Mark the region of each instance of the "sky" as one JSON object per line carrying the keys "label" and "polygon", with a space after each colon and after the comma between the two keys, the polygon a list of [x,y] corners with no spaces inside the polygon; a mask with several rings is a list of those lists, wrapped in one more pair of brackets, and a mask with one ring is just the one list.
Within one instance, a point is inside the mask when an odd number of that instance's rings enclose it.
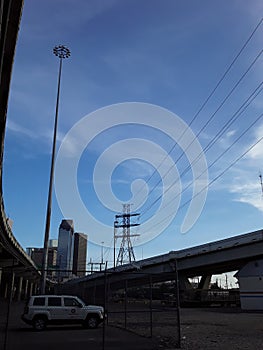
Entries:
{"label": "sky", "polygon": [[3,190],[6,215],[13,220],[13,233],[23,248],[43,246],[57,88],[59,60],[52,52],[55,45],[64,45],[71,49],[71,57],[63,60],[58,121],[56,164],[53,194],[50,237],[56,240],[61,219],[74,219],[75,231],[89,234],[88,259],[99,263],[103,249],[104,259],[113,264],[113,226],[115,215],[123,213],[123,204],[129,204],[131,213],[140,213],[130,221],[140,225],[132,227],[131,231],[136,260],[206,243],[262,229],[263,209],[262,190],[259,176],[263,168],[263,142],[259,142],[263,134],[263,106],[261,89],[263,66],[261,51],[263,42],[262,1],[231,0],[164,0],[59,0],[53,1],[25,0],[15,54],[8,108],[3,171]]}

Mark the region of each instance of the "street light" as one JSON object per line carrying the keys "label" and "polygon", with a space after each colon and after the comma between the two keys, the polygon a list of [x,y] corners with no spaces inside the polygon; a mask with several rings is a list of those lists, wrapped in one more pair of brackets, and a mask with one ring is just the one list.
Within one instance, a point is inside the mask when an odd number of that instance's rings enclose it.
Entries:
{"label": "street light", "polygon": [[45,232],[43,254],[42,264],[41,283],[41,293],[43,294],[45,293],[47,272],[48,260],[48,245],[50,226],[51,211],[52,199],[53,179],[54,175],[54,165],[56,149],[57,126],[58,122],[58,112],[60,92],[60,87],[62,66],[62,62],[64,58],[70,58],[70,50],[66,47],[62,45],[54,47],[53,52],[60,60],[59,66],[58,81],[57,95],[55,117],[54,125],[53,142],[52,153],[50,173],[49,187],[47,207]]}

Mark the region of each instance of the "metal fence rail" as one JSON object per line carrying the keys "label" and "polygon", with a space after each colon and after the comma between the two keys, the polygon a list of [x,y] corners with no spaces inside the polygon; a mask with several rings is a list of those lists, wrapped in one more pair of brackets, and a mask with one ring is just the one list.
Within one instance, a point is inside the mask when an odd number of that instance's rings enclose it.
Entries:
{"label": "metal fence rail", "polygon": [[[78,295],[88,304],[100,305],[104,306],[107,317],[96,334],[98,338],[96,348],[104,350],[111,349],[111,336],[112,332],[128,331],[140,336],[138,339],[138,349],[143,348],[143,343],[146,338],[152,339],[152,344],[163,344],[165,349],[180,347],[181,343],[180,326],[180,315],[177,271],[175,271],[174,279],[166,282],[157,283],[154,274],[146,273],[139,271],[130,272],[126,274],[105,269],[99,273],[100,280],[97,284],[96,280],[91,286],[80,283],[78,290],[74,289],[74,295]],[[3,271],[3,276],[6,283],[2,283],[1,297],[0,338],[0,348],[6,350],[12,349],[12,338],[16,332],[12,329],[15,319],[20,320],[22,309],[21,299],[24,303],[29,294],[40,294],[39,288],[29,288],[29,285],[21,284],[20,291],[15,287],[13,282],[16,277],[12,268],[8,268]],[[53,284],[50,289],[45,292],[48,294],[72,294],[72,291],[66,287],[63,283]],[[23,336],[26,340],[29,347],[32,346],[30,332],[26,332]],[[46,341],[54,332],[47,332]],[[19,301],[19,314],[15,314],[18,309],[16,305]],[[87,331],[87,342],[89,337]],[[52,347],[51,340],[49,345]],[[74,332],[74,328],[70,331]]]}
{"label": "metal fence rail", "polygon": [[[178,282],[176,272],[174,280],[169,281],[165,284],[153,283],[154,279],[154,274],[147,274],[135,271],[132,277],[129,271],[130,280],[126,279],[124,274],[121,288],[117,290],[111,288],[110,277],[105,270],[105,308],[107,311],[107,325],[123,328],[145,337],[153,338],[156,342],[160,341],[165,342],[166,349],[181,346],[180,321],[179,292]],[[137,285],[133,282],[142,278],[144,282]]]}

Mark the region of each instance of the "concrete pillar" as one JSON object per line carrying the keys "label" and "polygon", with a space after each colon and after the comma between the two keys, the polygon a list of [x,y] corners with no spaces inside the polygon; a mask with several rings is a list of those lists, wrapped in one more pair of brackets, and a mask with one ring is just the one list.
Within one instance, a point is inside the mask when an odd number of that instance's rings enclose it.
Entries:
{"label": "concrete pillar", "polygon": [[2,296],[3,289],[2,284],[2,268],[0,268],[0,296]]}
{"label": "concrete pillar", "polygon": [[33,293],[36,294],[37,294],[37,287],[38,287],[37,283],[34,283],[33,286]]}
{"label": "concrete pillar", "polygon": [[33,286],[33,282],[30,282],[29,289],[29,297],[32,296]]}
{"label": "concrete pillar", "polygon": [[209,289],[210,284],[212,275],[203,275],[201,278],[200,283],[199,281],[198,289]]}
{"label": "concrete pillar", "polygon": [[185,276],[180,274],[179,277],[179,289],[182,290],[186,290],[193,289],[193,287],[190,282],[188,278]]}
{"label": "concrete pillar", "polygon": [[4,297],[6,300],[8,293],[8,282],[5,283]]}
{"label": "concrete pillar", "polygon": [[24,294],[24,298],[27,299],[28,295],[27,296],[28,290],[28,280],[25,280]]}
{"label": "concrete pillar", "polygon": [[17,301],[20,301],[21,299],[22,288],[23,278],[24,277],[20,276],[18,282],[17,298]]}
{"label": "concrete pillar", "polygon": [[14,296],[15,286],[15,275],[13,271],[12,274],[8,276],[8,280],[5,282],[4,297],[6,299],[10,299],[12,300]]}

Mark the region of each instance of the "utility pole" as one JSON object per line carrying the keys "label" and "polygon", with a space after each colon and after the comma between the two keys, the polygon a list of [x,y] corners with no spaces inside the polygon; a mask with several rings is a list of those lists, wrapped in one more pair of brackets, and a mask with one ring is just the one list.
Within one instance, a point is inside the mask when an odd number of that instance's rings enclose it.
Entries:
{"label": "utility pole", "polygon": [[[130,211],[130,204],[123,204],[123,214],[115,215],[114,228],[114,267],[119,265],[123,265],[125,262],[130,263],[136,260],[133,248],[131,241],[131,237],[139,236],[139,234],[130,234],[130,228],[135,226],[139,226],[139,223],[131,223],[131,217],[139,216],[141,214],[137,213],[131,214]],[[117,238],[122,238],[122,239],[117,259],[117,262],[115,259],[116,242]],[[122,234],[117,234],[117,229],[122,227]],[[122,221],[119,224],[119,218]]]}

